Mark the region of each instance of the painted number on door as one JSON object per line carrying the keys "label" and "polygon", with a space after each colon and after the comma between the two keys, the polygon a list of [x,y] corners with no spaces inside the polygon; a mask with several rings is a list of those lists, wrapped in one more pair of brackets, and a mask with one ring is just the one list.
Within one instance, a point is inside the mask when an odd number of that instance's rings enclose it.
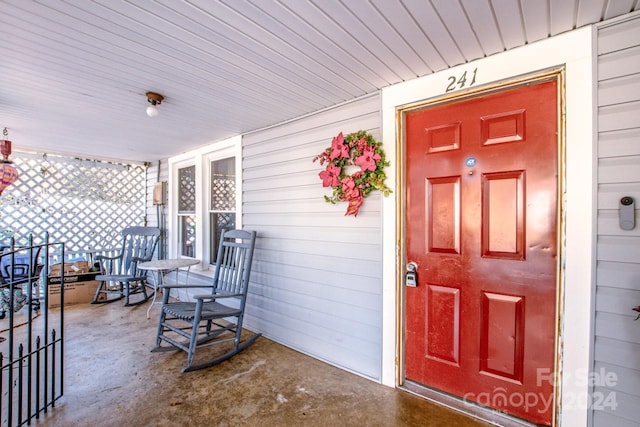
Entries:
{"label": "painted number on door", "polygon": [[472,72],[466,71],[462,74],[458,76],[450,76],[447,78],[448,84],[445,92],[449,92],[458,89],[462,89],[466,87],[469,87],[475,84],[476,80],[477,68],[475,68]]}

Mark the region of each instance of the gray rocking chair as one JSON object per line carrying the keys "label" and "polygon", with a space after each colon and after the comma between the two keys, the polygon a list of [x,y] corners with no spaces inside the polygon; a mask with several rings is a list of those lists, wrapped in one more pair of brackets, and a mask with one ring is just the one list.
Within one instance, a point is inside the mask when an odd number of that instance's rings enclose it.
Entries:
{"label": "gray rocking chair", "polygon": [[[153,292],[147,293],[147,272],[139,269],[138,264],[147,261],[151,261],[160,235],[160,229],[156,227],[149,227],[135,226],[122,229],[122,247],[120,253],[114,256],[98,255],[94,258],[100,264],[100,274],[96,276],[95,280],[100,282],[92,302],[94,304],[112,302],[125,298],[125,306],[136,305],[143,303],[153,296]],[[144,297],[134,302],[130,300],[131,295],[142,293]]]}
{"label": "gray rocking chair", "polygon": [[[232,230],[222,230],[213,280],[210,285],[163,285],[163,300],[157,332],[156,347],[151,351],[156,352],[180,349],[187,352],[187,365],[181,372],[188,372],[213,366],[230,358],[253,344],[261,334],[254,334],[241,343],[242,325],[256,235],[256,231]],[[193,364],[196,348],[207,345],[219,344],[233,341],[233,346],[229,351],[210,360],[197,364]],[[207,288],[202,294],[194,295],[192,302],[169,302],[170,289]],[[161,346],[163,341],[172,346]]]}

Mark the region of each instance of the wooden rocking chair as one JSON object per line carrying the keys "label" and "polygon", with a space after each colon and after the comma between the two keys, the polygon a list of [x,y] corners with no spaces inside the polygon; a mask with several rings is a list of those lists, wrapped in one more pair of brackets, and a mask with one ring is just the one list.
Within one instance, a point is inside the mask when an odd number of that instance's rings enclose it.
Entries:
{"label": "wooden rocking chair", "polygon": [[[100,264],[100,274],[96,276],[95,280],[100,281],[93,300],[93,304],[112,302],[125,298],[125,306],[142,304],[154,295],[147,292],[147,272],[139,269],[138,264],[147,261],[151,261],[160,235],[160,229],[156,227],[149,227],[135,226],[122,229],[122,247],[120,252],[114,256],[98,255],[94,258]],[[134,302],[130,300],[131,295],[142,293],[142,298]]]}
{"label": "wooden rocking chair", "polygon": [[[157,332],[156,347],[151,351],[155,352],[180,349],[187,352],[187,365],[182,371],[187,372],[210,367],[228,359],[250,346],[262,334],[255,334],[241,343],[242,325],[256,235],[256,231],[230,230],[222,230],[213,280],[210,285],[163,285],[163,300]],[[225,353],[205,362],[193,364],[196,349],[202,346],[232,342],[232,348]],[[194,295],[194,302],[169,301],[170,289],[207,288],[202,294]],[[163,341],[171,346],[160,346]]]}

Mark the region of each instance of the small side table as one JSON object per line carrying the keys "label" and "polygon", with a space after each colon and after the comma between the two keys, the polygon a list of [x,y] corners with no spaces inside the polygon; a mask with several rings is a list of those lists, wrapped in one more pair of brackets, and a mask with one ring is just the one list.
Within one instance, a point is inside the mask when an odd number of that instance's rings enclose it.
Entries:
{"label": "small side table", "polygon": [[158,289],[158,284],[164,285],[164,279],[165,275],[173,271],[177,271],[182,268],[187,268],[187,283],[190,269],[191,266],[199,264],[201,260],[190,258],[178,258],[172,259],[155,260],[142,263],[138,265],[138,268],[142,270],[155,271],[157,275],[157,280],[154,281],[154,294],[152,302],[147,311],[147,318],[150,319],[150,309],[156,301],[156,297]]}

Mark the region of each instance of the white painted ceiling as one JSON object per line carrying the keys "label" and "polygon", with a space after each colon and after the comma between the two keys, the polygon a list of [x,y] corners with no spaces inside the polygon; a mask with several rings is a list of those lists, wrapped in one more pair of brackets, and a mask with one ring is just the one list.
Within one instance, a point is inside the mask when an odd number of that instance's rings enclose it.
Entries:
{"label": "white painted ceiling", "polygon": [[[640,9],[638,0],[67,0],[0,0],[0,128],[7,127],[15,150],[70,154],[84,158],[155,161],[225,138],[275,124],[368,94],[388,86]],[[145,115],[147,90],[165,95],[158,117],[151,119]]]}

